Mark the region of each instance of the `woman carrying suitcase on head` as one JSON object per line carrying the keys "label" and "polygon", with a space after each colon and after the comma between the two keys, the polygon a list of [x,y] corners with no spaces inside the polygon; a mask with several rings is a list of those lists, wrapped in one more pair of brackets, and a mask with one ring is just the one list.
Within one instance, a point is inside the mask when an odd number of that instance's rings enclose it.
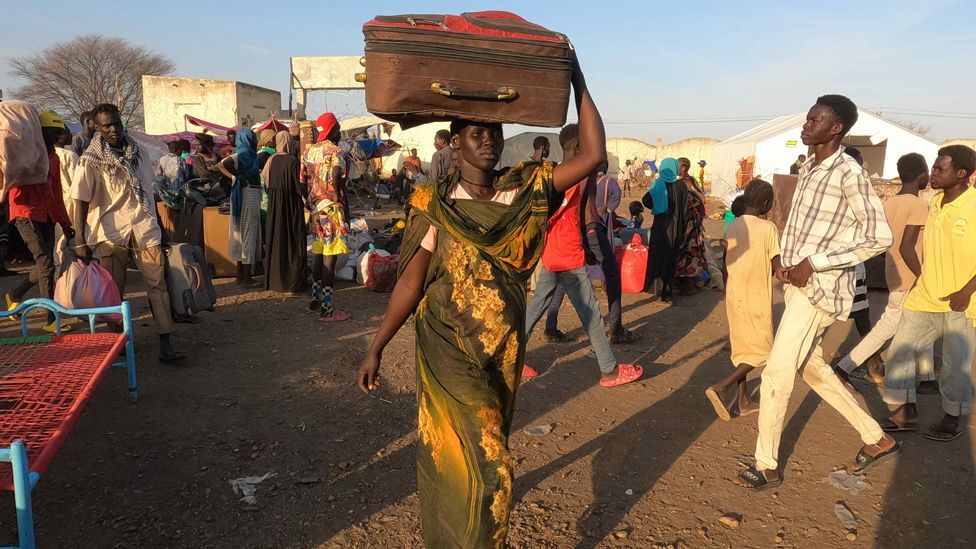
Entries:
{"label": "woman carrying suitcase on head", "polygon": [[507,444],[525,350],[526,282],[541,255],[548,216],[562,201],[562,192],[590,176],[607,157],[603,121],[586,87],[585,80],[574,57],[573,86],[575,90],[582,154],[556,167],[552,162],[525,162],[504,173],[494,171],[504,147],[502,125],[454,120],[451,124],[451,143],[459,152],[459,168],[452,175],[415,187],[400,257],[400,275],[383,320],[358,375],[358,384],[365,393],[379,388],[382,351],[411,314],[416,314],[419,422],[418,481],[424,537],[427,547],[502,547],[506,544],[514,468]]}

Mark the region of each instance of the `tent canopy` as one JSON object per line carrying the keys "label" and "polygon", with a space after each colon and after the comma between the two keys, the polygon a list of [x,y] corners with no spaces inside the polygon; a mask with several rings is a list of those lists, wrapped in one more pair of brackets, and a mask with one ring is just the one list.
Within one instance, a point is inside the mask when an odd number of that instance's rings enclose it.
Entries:
{"label": "tent canopy", "polygon": [[[712,194],[722,197],[735,192],[741,162],[752,160],[752,177],[772,181],[773,174],[788,174],[790,166],[800,154],[807,154],[807,147],[802,144],[800,133],[807,116],[805,112],[775,118],[717,144],[712,151]],[[845,146],[857,146],[865,157],[865,168],[869,174],[889,179],[897,176],[896,162],[902,155],[912,152],[920,153],[930,162],[934,161],[938,148],[936,143],[878,115],[859,108],[859,117],[857,122],[843,141]]]}

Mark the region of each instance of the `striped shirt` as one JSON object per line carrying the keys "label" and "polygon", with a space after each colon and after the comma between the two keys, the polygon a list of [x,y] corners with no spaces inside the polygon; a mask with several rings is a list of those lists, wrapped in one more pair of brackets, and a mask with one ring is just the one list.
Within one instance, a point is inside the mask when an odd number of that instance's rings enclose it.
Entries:
{"label": "striped shirt", "polygon": [[869,309],[869,303],[867,298],[866,269],[864,263],[858,263],[855,268],[855,283],[854,298],[851,313]]}
{"label": "striped shirt", "polygon": [[849,316],[854,300],[855,266],[885,251],[892,244],[892,234],[884,215],[883,208],[866,174],[856,161],[843,153],[844,146],[815,166],[813,155],[801,166],[796,189],[782,240],[782,262],[785,267],[793,267],[808,258],[814,271],[805,289],[812,305],[843,321]]}

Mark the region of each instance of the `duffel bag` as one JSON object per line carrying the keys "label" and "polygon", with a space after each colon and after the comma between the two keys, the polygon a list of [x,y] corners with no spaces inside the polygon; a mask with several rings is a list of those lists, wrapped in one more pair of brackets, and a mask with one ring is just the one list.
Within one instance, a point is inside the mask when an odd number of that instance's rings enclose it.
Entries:
{"label": "duffel bag", "polygon": [[573,68],[572,47],[566,37],[505,11],[486,11],[451,15],[408,15],[378,16],[365,24],[365,72],[356,77],[365,82],[367,111],[400,124],[405,128],[432,121],[456,118],[488,123],[516,123],[533,126],[560,127],[566,122]]}

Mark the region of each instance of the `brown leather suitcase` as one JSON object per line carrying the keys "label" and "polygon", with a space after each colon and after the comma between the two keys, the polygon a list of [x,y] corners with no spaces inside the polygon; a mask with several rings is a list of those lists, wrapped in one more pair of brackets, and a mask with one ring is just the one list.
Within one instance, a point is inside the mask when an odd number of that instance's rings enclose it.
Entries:
{"label": "brown leather suitcase", "polygon": [[428,122],[454,118],[493,123],[515,123],[533,126],[558,127],[566,122],[573,66],[571,45],[566,37],[502,10],[448,15],[410,15],[378,16],[364,25],[365,44],[365,73],[356,76],[365,82],[367,111],[407,127]]}

